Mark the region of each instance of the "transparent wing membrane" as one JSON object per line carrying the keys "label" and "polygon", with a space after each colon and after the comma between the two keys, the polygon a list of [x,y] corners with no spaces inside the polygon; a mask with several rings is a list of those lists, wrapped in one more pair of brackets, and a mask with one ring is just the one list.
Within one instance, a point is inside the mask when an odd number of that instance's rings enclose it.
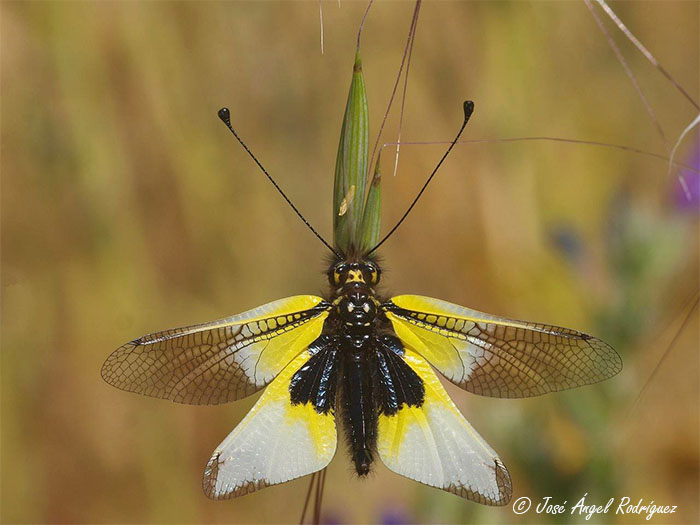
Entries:
{"label": "transparent wing membrane", "polygon": [[236,316],[208,323],[154,333],[125,344],[110,355],[102,366],[102,377],[110,384],[120,389],[187,404],[210,405],[225,403],[250,395],[266,385],[297,355],[301,353],[320,334],[329,306],[321,298],[313,296],[295,296],[270,303]]}
{"label": "transparent wing membrane", "polygon": [[491,397],[510,398],[530,397],[598,382],[615,375],[623,368],[621,358],[608,344],[584,333],[569,329],[543,324],[529,323],[501,318],[435,299],[419,296],[406,295],[395,297],[383,306],[399,338],[408,346],[423,356],[449,380],[470,392]]}

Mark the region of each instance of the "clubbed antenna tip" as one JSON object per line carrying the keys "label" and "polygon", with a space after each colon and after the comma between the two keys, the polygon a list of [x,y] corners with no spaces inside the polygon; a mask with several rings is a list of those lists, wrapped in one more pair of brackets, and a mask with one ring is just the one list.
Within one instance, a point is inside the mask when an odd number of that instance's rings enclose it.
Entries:
{"label": "clubbed antenna tip", "polygon": [[231,125],[230,116],[230,110],[226,107],[222,107],[218,112],[218,116],[227,126],[227,127]]}
{"label": "clubbed antenna tip", "polygon": [[[475,106],[473,101],[469,100],[466,100],[463,104],[464,113],[465,121],[468,121],[472,114]],[[222,108],[225,109],[227,108]]]}
{"label": "clubbed antenna tip", "polygon": [[226,107],[222,107],[217,113],[219,118],[227,127],[237,140],[275,188],[306,226],[337,258],[341,258],[339,253],[316,231],[291,201],[268,172],[263,166],[252,152],[239,136],[232,126],[230,118],[230,110]]}
{"label": "clubbed antenna tip", "polygon": [[459,139],[465,128],[474,110],[474,102],[469,100],[468,100],[463,103],[464,115],[464,120],[456,136],[447,149],[447,150],[434,169],[415,198],[406,211],[396,224],[383,239],[368,252],[367,255],[371,254],[381,246],[396,230],[406,218],[418,201],[433,178]]}

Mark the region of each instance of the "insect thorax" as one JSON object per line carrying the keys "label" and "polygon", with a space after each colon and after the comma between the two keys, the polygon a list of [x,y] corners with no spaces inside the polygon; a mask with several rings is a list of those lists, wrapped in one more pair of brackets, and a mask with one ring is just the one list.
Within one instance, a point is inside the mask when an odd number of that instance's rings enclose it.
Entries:
{"label": "insect thorax", "polygon": [[363,336],[367,337],[373,329],[378,310],[379,302],[376,297],[375,288],[379,282],[381,272],[377,264],[371,261],[339,261],[331,265],[328,272],[328,277],[331,288],[331,297],[334,307],[331,317],[335,318],[339,331],[347,337],[353,338],[356,347],[362,345]]}

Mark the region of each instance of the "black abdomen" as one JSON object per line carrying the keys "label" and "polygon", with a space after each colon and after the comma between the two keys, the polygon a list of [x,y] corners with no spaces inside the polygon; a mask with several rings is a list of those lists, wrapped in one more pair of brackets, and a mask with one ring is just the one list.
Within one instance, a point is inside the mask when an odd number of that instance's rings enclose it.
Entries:
{"label": "black abdomen", "polygon": [[342,357],[340,399],[341,403],[344,428],[351,451],[352,460],[359,475],[365,475],[369,472],[376,447],[377,419],[377,414],[373,384],[368,352],[354,352],[344,347],[341,351]]}
{"label": "black abdomen", "polygon": [[390,417],[397,415],[403,406],[420,406],[424,403],[425,388],[422,380],[405,361],[403,346],[395,335],[377,335],[371,327],[365,330],[357,330],[352,335],[347,331],[342,335],[325,334],[318,337],[309,347],[311,358],[291,377],[290,394],[292,404],[312,404],[318,413],[335,413],[339,429],[346,436],[355,470],[361,476],[368,474],[376,452],[378,419],[380,414]]}
{"label": "black abdomen", "polygon": [[380,414],[390,417],[395,416],[403,406],[422,406],[425,395],[425,387],[423,381],[403,359],[403,348],[398,338],[392,335],[372,335],[361,351],[341,347],[340,352],[342,357],[340,393],[344,427],[351,450],[352,459],[358,475],[367,475],[376,452],[378,418]]}

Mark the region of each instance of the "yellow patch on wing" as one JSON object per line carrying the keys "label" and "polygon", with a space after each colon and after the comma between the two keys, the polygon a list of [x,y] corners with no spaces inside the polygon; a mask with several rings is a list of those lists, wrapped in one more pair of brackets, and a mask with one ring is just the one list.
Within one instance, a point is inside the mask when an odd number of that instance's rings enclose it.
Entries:
{"label": "yellow patch on wing", "polygon": [[268,486],[280,483],[321,470],[330,462],[336,451],[337,437],[335,418],[332,413],[318,414],[310,404],[292,405],[289,390],[291,378],[311,356],[305,351],[291,362],[268,387],[256,404],[236,428],[216,449],[205,470],[203,487],[207,496],[214,499],[225,499],[244,495]]}
{"label": "yellow patch on wing", "polygon": [[320,334],[328,312],[323,312],[315,318],[299,326],[295,329],[284,332],[272,339],[267,340],[261,347],[256,365],[256,378],[261,383],[266,378],[273,378],[295,356],[299,354],[313,342]]}
{"label": "yellow patch on wing", "polygon": [[[302,422],[307,426],[310,437],[315,449],[317,457],[322,458],[327,452],[329,431],[335,431],[334,416],[328,414],[318,417],[319,415],[311,403],[290,405],[287,410],[285,416],[285,425],[292,426]],[[333,423],[332,430],[328,423]]]}
{"label": "yellow patch on wing", "polygon": [[406,322],[391,312],[387,312],[387,316],[392,323],[395,332],[404,345],[415,349],[426,359],[450,380],[461,379],[463,364],[460,354],[452,348],[453,344],[450,340],[450,333],[446,331],[438,332],[422,329],[413,324]]}
{"label": "yellow patch on wing", "polygon": [[603,341],[578,331],[550,325],[512,320],[491,315],[432,298],[410,295],[396,296],[383,306],[400,340],[423,356],[449,380],[471,392],[483,395],[515,398],[532,396],[598,382],[617,374],[622,368],[622,362],[618,354]]}
{"label": "yellow patch on wing", "polygon": [[102,376],[107,382],[120,389],[191,404],[218,404],[242,398],[255,392],[270,382],[293,358],[304,350],[320,333],[328,311],[320,297],[307,295],[285,298],[259,307],[244,313],[217,321],[154,333],[135,340],[119,348],[108,357],[102,368]]}
{"label": "yellow patch on wing", "polygon": [[481,438],[461,414],[447,394],[430,366],[419,354],[407,349],[403,358],[423,381],[425,386],[425,396],[423,405],[419,407],[403,405],[395,415],[379,415],[377,448],[381,459],[390,470],[420,482],[484,504],[493,505],[505,505],[511,498],[512,490],[510,477],[505,467],[491,447]]}

